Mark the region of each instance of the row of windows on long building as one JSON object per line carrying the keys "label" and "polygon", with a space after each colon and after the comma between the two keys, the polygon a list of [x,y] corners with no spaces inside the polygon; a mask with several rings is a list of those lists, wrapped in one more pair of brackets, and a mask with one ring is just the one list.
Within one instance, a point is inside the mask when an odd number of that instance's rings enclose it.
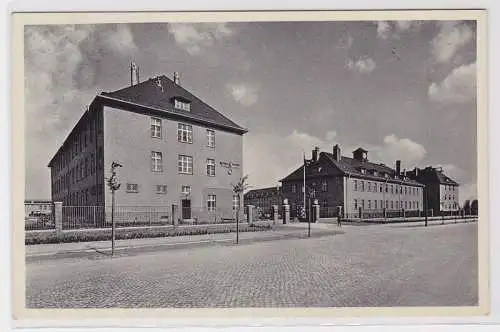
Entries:
{"label": "row of windows on long building", "polygon": [[[364,210],[369,209],[367,210],[387,209],[397,210],[401,209],[416,210],[420,209],[419,201],[401,201],[385,200],[385,207],[383,200],[373,200],[357,199],[353,199],[353,205],[356,210],[360,208]],[[366,206],[365,204],[366,201]]]}
{"label": "row of windows on long building", "polygon": [[420,192],[420,189],[416,187],[389,184],[385,183],[381,183],[366,181],[366,188],[365,185],[365,181],[361,180],[353,180],[354,191],[379,192],[381,193],[385,191],[387,193],[396,194],[400,194],[418,196]]}
{"label": "row of windows on long building", "polygon": [[[84,151],[89,144],[93,142],[94,132],[96,124],[95,120],[91,120],[87,128],[86,126],[76,138],[71,146],[67,151],[62,153],[59,158],[55,162],[55,172],[57,174],[80,153]],[[193,143],[193,130],[192,125],[182,123],[178,123],[177,136],[178,141],[184,143]],[[162,119],[156,118],[151,118],[151,138],[163,138]],[[207,146],[211,148],[215,148],[215,131],[211,129],[206,129],[206,134]]]}
{"label": "row of windows on long building", "polygon": [[[68,194],[64,202],[65,205],[75,205],[84,206],[89,204],[93,204],[96,202],[92,199],[97,193],[97,186],[90,186],[92,187],[85,188]],[[215,211],[217,206],[217,196],[214,194],[208,194],[207,196],[206,207],[208,211]],[[138,193],[140,189],[138,184],[128,183],[126,185],[126,192],[131,193]],[[160,185],[155,185],[153,189],[156,189],[157,194],[167,194],[167,184],[162,184]],[[232,200],[232,209],[235,210],[240,206],[240,200],[238,195],[233,195]],[[182,194],[187,195],[191,194],[191,187],[186,185],[182,185],[181,190]]]}
{"label": "row of windows on long building", "polygon": [[[177,141],[185,143],[193,143],[193,130],[192,125],[182,123],[178,123],[177,134]],[[163,139],[162,119],[151,117],[151,137],[156,138]],[[208,147],[215,148],[215,131],[211,129],[206,129],[206,141]]]}
{"label": "row of windows on long building", "polygon": [[54,193],[57,194],[64,190],[69,188],[71,184],[75,184],[95,174],[96,170],[102,168],[102,147],[100,147],[95,155],[94,151],[89,155],[82,159],[75,165],[64,174],[55,180],[53,184]]}

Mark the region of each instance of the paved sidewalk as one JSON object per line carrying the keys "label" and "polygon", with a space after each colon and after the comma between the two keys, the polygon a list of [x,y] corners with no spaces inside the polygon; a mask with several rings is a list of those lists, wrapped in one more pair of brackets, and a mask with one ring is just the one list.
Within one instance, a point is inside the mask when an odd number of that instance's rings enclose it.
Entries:
{"label": "paved sidewalk", "polygon": [[[180,236],[150,238],[117,240],[115,242],[115,250],[119,252],[124,250],[137,249],[152,250],[179,247],[185,248],[203,245],[232,244],[236,242],[236,232],[226,233]],[[59,256],[63,258],[75,256],[80,256],[85,253],[102,252],[109,252],[111,249],[111,240],[106,241],[80,242],[47,244],[29,245],[25,246],[25,254],[26,258],[40,258],[44,256],[51,258],[50,256]],[[246,232],[240,232],[239,237],[240,243],[245,243],[257,241],[263,241],[305,237],[307,236],[307,227],[301,224],[302,227],[289,227],[289,225],[276,225],[274,229],[266,231]],[[323,236],[339,233],[334,227],[323,227],[311,232],[311,237]]]}

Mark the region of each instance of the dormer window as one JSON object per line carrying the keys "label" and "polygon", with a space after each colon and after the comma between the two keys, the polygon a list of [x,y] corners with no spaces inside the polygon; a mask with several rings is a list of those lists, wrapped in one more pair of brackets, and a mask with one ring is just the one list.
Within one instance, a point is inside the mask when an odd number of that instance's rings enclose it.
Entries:
{"label": "dormer window", "polygon": [[362,168],[360,170],[362,174],[366,174],[366,169]]}
{"label": "dormer window", "polygon": [[378,172],[375,170],[373,170],[373,174],[374,176],[378,176]]}
{"label": "dormer window", "polygon": [[178,99],[174,99],[174,108],[177,109],[190,112],[190,103],[186,101]]}
{"label": "dormer window", "polygon": [[386,173],[384,173],[384,178],[388,178],[388,174]]}

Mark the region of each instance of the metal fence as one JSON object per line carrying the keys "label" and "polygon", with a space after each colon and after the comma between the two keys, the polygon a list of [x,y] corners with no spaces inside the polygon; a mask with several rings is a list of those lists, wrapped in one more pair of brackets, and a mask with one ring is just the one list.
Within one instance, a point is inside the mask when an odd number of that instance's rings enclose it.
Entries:
{"label": "metal fence", "polygon": [[[195,207],[183,207],[180,209],[179,222],[181,224],[215,224],[232,223],[236,222],[236,217],[237,211],[230,208],[217,208]],[[239,215],[239,221],[241,222],[245,220],[244,211],[241,207]]]}
{"label": "metal fence", "polygon": [[32,214],[28,216],[25,216],[25,230],[48,230],[55,229],[54,213],[46,213],[44,214]]}
{"label": "metal fence", "polygon": [[[63,229],[101,228],[112,227],[112,208],[108,206],[62,206],[62,223]],[[172,224],[171,211],[166,207],[152,207],[122,206],[116,206],[114,213],[115,227],[130,227],[153,226],[167,225]]]}

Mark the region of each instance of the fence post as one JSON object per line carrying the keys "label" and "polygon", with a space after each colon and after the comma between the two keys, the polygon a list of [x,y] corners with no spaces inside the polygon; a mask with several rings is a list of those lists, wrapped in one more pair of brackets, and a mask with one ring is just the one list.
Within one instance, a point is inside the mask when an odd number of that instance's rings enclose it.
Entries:
{"label": "fence post", "polygon": [[178,205],[176,204],[172,204],[172,225],[176,226],[177,224],[178,226],[178,209]]}
{"label": "fence post", "polygon": [[278,220],[279,214],[279,212],[278,205],[273,205],[273,223],[276,224]]}
{"label": "fence post", "polygon": [[247,205],[247,222],[249,225],[253,224],[253,210],[254,206],[252,205]]}
{"label": "fence post", "polygon": [[54,202],[54,220],[56,232],[57,235],[61,234],[63,228],[62,217],[62,202]]}
{"label": "fence post", "polygon": [[317,223],[318,221],[319,223],[320,209],[320,205],[319,205],[317,200],[315,200],[313,206],[313,222]]}
{"label": "fence post", "polygon": [[284,201],[283,208],[283,224],[286,224],[290,222],[290,207],[288,203],[288,200],[285,199]]}

